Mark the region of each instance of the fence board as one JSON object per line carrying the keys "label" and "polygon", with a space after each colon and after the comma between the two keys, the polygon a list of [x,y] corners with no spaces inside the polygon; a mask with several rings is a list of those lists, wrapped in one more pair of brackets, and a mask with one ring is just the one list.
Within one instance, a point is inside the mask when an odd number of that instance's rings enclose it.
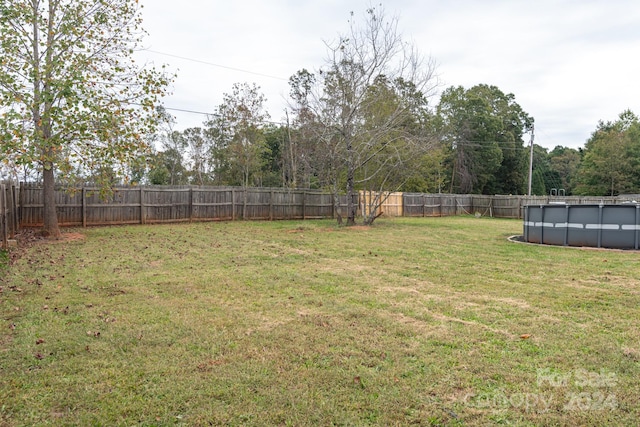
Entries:
{"label": "fence board", "polygon": [[1,239],[0,244],[3,249],[7,248],[8,246],[9,229],[8,225],[9,217],[9,212],[7,200],[6,195],[6,190],[7,186],[4,184],[0,184],[0,237]]}
{"label": "fence board", "polygon": [[0,248],[5,249],[8,247],[8,240],[14,238],[19,229],[18,194],[19,190],[16,184],[11,181],[0,182]]}

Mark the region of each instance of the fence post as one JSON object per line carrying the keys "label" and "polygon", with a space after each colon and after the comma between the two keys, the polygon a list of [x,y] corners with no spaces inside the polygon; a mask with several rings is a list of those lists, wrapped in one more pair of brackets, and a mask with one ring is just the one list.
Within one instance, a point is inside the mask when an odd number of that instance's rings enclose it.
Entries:
{"label": "fence post", "polygon": [[14,234],[18,232],[19,230],[19,216],[18,195],[19,187],[14,183],[12,187],[12,201],[13,207],[14,229]]}
{"label": "fence post", "polygon": [[525,200],[524,197],[519,197],[518,200],[519,201],[518,205],[518,219],[523,219],[523,212],[525,204]]}
{"label": "fence post", "polygon": [[189,191],[189,222],[192,222],[193,220],[193,188],[194,187],[190,186]]}
{"label": "fence post", "polygon": [[1,210],[0,212],[2,224],[2,248],[8,248],[8,226],[7,222],[8,218],[7,212],[6,193],[6,187],[4,184],[0,184],[0,190],[2,194],[0,196],[0,206]]}
{"label": "fence post", "polygon": [[272,221],[273,219],[273,203],[274,193],[273,189],[271,189],[269,195],[270,193],[269,208],[269,220]]}
{"label": "fence post", "polygon": [[140,185],[140,222],[141,224],[145,224],[145,214],[144,195],[144,187]]}
{"label": "fence post", "polygon": [[235,191],[232,187],[231,194],[232,198],[231,202],[232,208],[232,220],[233,222],[236,218],[235,211]]}
{"label": "fence post", "polygon": [[247,187],[243,187],[243,207],[242,218],[243,220],[247,220],[248,214],[247,215],[248,209],[248,192]]}
{"label": "fence post", "polygon": [[86,188],[84,185],[82,188],[82,213],[81,211],[82,219],[82,224],[83,228],[86,228],[87,224],[87,220],[86,209],[87,209],[86,202]]}

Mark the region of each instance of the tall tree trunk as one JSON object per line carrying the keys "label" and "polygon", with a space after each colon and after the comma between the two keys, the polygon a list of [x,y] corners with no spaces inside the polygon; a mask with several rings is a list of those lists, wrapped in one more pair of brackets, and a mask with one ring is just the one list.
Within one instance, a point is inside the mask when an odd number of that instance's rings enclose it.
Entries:
{"label": "tall tree trunk", "polygon": [[53,166],[51,162],[47,161],[43,166],[43,190],[44,212],[44,223],[42,232],[43,236],[53,239],[57,239],[61,238],[61,234],[57,218],[55,195],[55,182]]}
{"label": "tall tree trunk", "polygon": [[355,225],[356,207],[353,200],[354,196],[355,166],[354,155],[350,138],[347,138],[346,151],[347,149],[347,192],[347,226]]}
{"label": "tall tree trunk", "polygon": [[340,198],[338,190],[338,186],[337,179],[334,179],[331,189],[332,190],[333,212],[338,225],[343,225],[343,220],[340,203]]}
{"label": "tall tree trunk", "polygon": [[347,226],[355,225],[356,206],[353,200],[355,195],[354,191],[354,172],[350,166],[347,172]]}
{"label": "tall tree trunk", "polygon": [[[34,67],[33,86],[33,120],[37,142],[42,147],[43,162],[41,163],[43,170],[43,202],[44,206],[42,235],[48,238],[59,239],[61,235],[57,219],[55,198],[54,151],[50,144],[52,133],[51,118],[49,114],[51,110],[51,101],[47,96],[43,96],[43,92],[47,95],[49,88],[43,81],[41,74],[41,59],[39,47],[40,39],[40,34],[36,17],[38,15],[39,1],[34,0],[31,5],[34,14],[33,27],[33,63]],[[45,57],[46,82],[51,82],[51,67],[46,66],[51,64],[52,58],[52,46],[55,34],[53,30],[54,15],[58,2],[49,2],[48,20],[47,49]],[[44,115],[39,109],[44,106]]]}

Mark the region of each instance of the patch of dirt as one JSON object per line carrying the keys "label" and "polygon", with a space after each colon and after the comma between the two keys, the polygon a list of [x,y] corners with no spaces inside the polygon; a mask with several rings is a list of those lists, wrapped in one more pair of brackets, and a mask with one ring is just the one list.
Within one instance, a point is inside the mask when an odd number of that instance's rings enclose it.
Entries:
{"label": "patch of dirt", "polygon": [[84,240],[86,236],[84,234],[77,232],[62,232],[62,236],[61,239],[49,239],[43,236],[38,229],[28,228],[30,229],[21,229],[15,237],[18,242],[18,247],[27,247],[36,243],[54,243],[72,241]]}
{"label": "patch of dirt", "polygon": [[10,265],[11,264],[21,257],[25,250],[34,245],[51,243],[53,244],[76,241],[82,241],[87,237],[83,234],[78,232],[63,232],[61,239],[55,240],[46,238],[42,236],[38,229],[32,228],[27,228],[19,231],[14,238],[17,240],[17,248],[12,248],[9,252]]}
{"label": "patch of dirt", "polygon": [[63,233],[62,235],[62,239],[54,242],[77,241],[81,241],[85,239],[86,237],[84,234],[76,232],[71,232],[69,233]]}

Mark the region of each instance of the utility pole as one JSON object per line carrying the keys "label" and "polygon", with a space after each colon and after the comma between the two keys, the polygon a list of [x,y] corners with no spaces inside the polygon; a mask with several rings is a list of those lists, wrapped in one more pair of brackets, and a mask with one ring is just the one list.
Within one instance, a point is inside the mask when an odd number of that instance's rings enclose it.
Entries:
{"label": "utility pole", "polygon": [[529,166],[528,187],[528,196],[531,196],[532,190],[532,183],[533,161],[534,139],[534,125],[532,124],[531,132],[530,145],[530,161]]}

